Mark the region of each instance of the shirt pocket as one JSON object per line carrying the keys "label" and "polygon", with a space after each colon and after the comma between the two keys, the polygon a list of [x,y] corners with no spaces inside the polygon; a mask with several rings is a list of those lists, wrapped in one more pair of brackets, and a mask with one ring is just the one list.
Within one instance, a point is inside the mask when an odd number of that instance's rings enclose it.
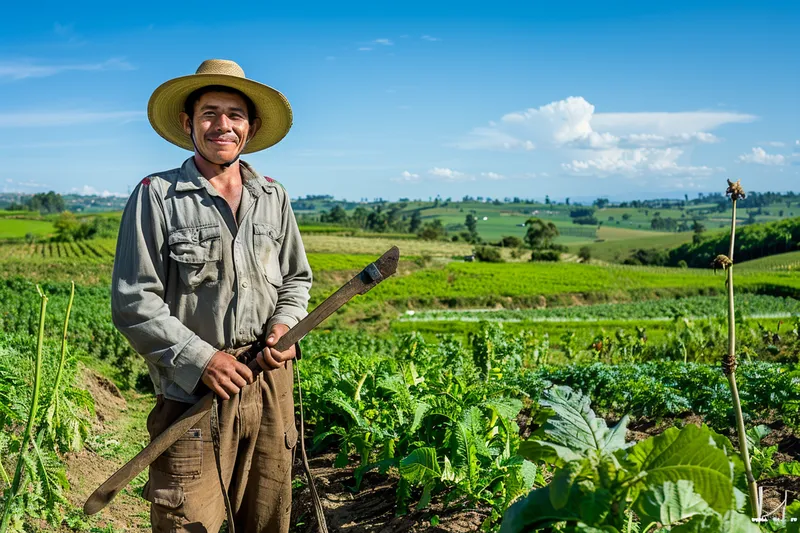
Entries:
{"label": "shirt pocket", "polygon": [[280,287],[283,285],[283,277],[280,266],[279,255],[284,235],[280,234],[279,229],[272,225],[264,223],[254,223],[254,247],[255,255],[262,273],[273,286]]}
{"label": "shirt pocket", "polygon": [[177,262],[182,283],[189,288],[195,288],[203,284],[209,285],[218,283],[221,276],[221,265],[222,251],[220,226],[205,226],[177,229],[171,232],[168,239],[170,257]]}

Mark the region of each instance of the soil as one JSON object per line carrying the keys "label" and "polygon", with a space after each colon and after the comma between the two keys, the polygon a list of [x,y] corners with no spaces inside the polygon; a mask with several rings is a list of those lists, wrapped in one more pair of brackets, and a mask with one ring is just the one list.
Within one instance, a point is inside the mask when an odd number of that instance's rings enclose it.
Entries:
{"label": "soil", "polygon": [[[462,503],[453,503],[446,510],[441,497],[435,497],[427,508],[421,511],[410,509],[408,515],[396,516],[396,492],[397,478],[389,474],[369,473],[364,476],[360,492],[354,493],[350,488],[353,484],[353,467],[337,468],[333,466],[336,453],[326,453],[310,459],[309,463],[325,513],[328,529],[332,533],[345,532],[349,533],[364,532],[384,533],[397,532],[426,533],[463,533],[477,531],[489,513],[488,509],[468,508]],[[301,464],[296,460],[294,474],[296,479],[301,478],[304,483],[303,487],[293,492],[292,533],[317,533],[310,491]]]}

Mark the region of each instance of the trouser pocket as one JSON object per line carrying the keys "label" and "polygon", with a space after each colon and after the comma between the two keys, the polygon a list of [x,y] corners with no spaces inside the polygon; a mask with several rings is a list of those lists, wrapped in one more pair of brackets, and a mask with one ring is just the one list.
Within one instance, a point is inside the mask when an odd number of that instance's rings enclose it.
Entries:
{"label": "trouser pocket", "polygon": [[192,479],[199,477],[202,473],[203,463],[203,447],[202,434],[200,428],[192,428],[182,437],[172,445],[160,456],[153,463],[153,468],[159,471],[179,478]]}

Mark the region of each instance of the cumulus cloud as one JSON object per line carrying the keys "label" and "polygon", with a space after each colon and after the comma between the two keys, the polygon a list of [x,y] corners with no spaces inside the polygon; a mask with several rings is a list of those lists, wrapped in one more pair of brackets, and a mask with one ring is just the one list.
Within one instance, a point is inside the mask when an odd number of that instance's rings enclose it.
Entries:
{"label": "cumulus cloud", "polygon": [[84,185],[80,188],[72,188],[71,192],[79,195],[90,196],[100,196],[105,198],[110,197],[126,197],[127,195],[121,193],[113,192],[106,190],[98,191],[100,190],[88,185]]}
{"label": "cumulus cloud", "polygon": [[505,179],[505,176],[501,174],[493,172],[489,171],[491,172],[482,172],[481,175],[484,178],[495,181],[497,180],[501,180]]}
{"label": "cumulus cloud", "polygon": [[499,121],[474,128],[464,137],[451,145],[466,150],[499,150],[506,151],[545,150],[564,156],[562,168],[571,173],[605,175],[615,173],[627,175],[653,174],[674,176],[686,173],[707,174],[720,170],[711,167],[682,164],[678,159],[689,157],[683,147],[717,143],[721,140],[710,131],[725,124],[751,122],[758,117],[742,113],[710,111],[614,113],[598,113],[594,105],[582,97],[573,96],[538,107],[504,114]]}
{"label": "cumulus cloud", "polygon": [[738,159],[740,162],[767,165],[780,166],[786,164],[786,156],[779,154],[768,154],[762,147],[754,147],[750,153],[740,155]]}
{"label": "cumulus cloud", "polygon": [[442,39],[428,35],[424,35],[420,38],[423,40],[429,41],[432,42],[439,41]]}
{"label": "cumulus cloud", "polygon": [[381,38],[379,39],[374,39],[373,43],[382,45],[389,46],[393,45],[393,43],[390,39],[386,38]]}
{"label": "cumulus cloud", "polygon": [[465,181],[474,181],[474,176],[448,168],[435,167],[427,171],[430,175],[448,182]]}
{"label": "cumulus cloud", "polygon": [[568,163],[563,163],[562,168],[574,174],[606,176],[611,175],[624,175],[633,177],[645,174],[656,174],[669,176],[688,175],[709,175],[722,169],[716,169],[706,166],[690,166],[680,165],[678,161],[683,154],[683,150],[676,148],[657,149],[651,148],[638,148],[634,149],[616,149],[604,151],[595,157],[581,160],[576,159]]}
{"label": "cumulus cloud", "polygon": [[373,49],[370,47],[360,47],[359,46],[358,51],[370,51]]}
{"label": "cumulus cloud", "polygon": [[392,178],[392,181],[401,182],[417,182],[421,180],[419,174],[413,173],[407,171],[403,171],[400,177]]}
{"label": "cumulus cloud", "polygon": [[453,144],[462,149],[528,150],[538,147],[553,149],[564,148],[606,150],[620,146],[631,148],[642,147],[662,148],[695,144],[715,143],[720,139],[708,131],[723,124],[756,120],[754,116],[735,113],[707,112],[645,113],[595,113],[595,106],[582,97],[568,98],[535,108],[508,113],[502,117],[499,123],[492,122],[487,126],[474,128],[465,138]]}

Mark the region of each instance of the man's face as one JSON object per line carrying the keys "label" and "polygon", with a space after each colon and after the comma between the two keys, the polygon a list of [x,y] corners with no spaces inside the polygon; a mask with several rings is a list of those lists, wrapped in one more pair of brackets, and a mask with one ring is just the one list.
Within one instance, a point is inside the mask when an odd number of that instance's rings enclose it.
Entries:
{"label": "man's face", "polygon": [[201,96],[195,105],[193,118],[181,112],[181,118],[185,132],[190,135],[193,124],[195,142],[204,157],[217,164],[222,164],[232,160],[240,153],[246,143],[255,133],[260,123],[257,119],[252,125],[248,121],[248,114],[246,102],[240,95],[223,92],[210,92]]}

